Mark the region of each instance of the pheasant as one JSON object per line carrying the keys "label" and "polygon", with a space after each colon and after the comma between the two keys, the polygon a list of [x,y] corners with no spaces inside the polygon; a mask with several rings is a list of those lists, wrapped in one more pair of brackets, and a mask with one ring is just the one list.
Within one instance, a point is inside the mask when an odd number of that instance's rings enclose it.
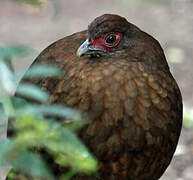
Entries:
{"label": "pheasant", "polygon": [[[148,34],[143,31],[133,24],[129,23],[126,19],[120,16],[112,14],[105,14],[98,17],[89,25],[87,30],[73,34],[57,41],[48,47],[37,57],[32,65],[43,64],[56,65],[64,72],[64,76],[60,79],[42,78],[34,80],[26,79],[22,81],[29,81],[45,89],[50,93],[49,102],[53,104],[57,103],[80,110],[86,118],[88,122],[76,133],[80,138],[99,161],[99,168],[98,173],[93,175],[77,174],[72,179],[77,180],[156,180],[160,178],[170,163],[177,145],[182,125],[182,97],[178,86],[170,71],[163,51],[158,41]],[[56,172],[56,176],[62,172],[60,167]]]}

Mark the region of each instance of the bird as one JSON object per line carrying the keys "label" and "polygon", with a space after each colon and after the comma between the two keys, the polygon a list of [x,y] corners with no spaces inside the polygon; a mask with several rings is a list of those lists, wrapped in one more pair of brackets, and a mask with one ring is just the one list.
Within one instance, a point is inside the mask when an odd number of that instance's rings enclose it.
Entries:
{"label": "bird", "polygon": [[170,163],[175,151],[180,135],[182,124],[182,97],[177,83],[171,73],[163,50],[160,44],[157,40],[123,17],[115,14],[104,14],[94,19],[88,26],[88,29],[63,38],[53,43],[40,53],[31,66],[39,64],[54,65],[58,66],[64,74],[63,78],[57,79],[44,77],[34,80],[27,80],[34,84],[38,85],[49,92],[49,103],[54,104],[61,104],[81,111],[87,119],[87,123],[77,132],[78,136],[98,160],[99,164],[98,173],[88,175],[80,173],[71,178],[74,180],[158,180],[165,171]]}

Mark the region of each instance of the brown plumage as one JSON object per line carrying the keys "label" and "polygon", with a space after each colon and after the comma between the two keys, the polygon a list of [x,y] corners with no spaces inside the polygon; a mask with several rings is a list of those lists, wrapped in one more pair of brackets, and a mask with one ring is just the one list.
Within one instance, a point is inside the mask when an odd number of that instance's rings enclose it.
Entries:
{"label": "brown plumage", "polygon": [[170,73],[169,68],[162,49],[157,40],[129,22],[124,18],[116,15],[106,14],[95,19],[89,26],[87,31],[83,31],[64,38],[54,43],[44,50],[38,57],[33,64],[51,64],[56,65],[61,68],[65,75],[62,79],[44,78],[30,81],[39,85],[50,92],[49,102],[53,103],[57,103],[81,110],[85,116],[88,122],[78,133],[78,135],[100,162],[100,167],[98,175],[88,176],[79,174],[71,179],[75,180],[157,180],[164,173],[170,162],[176,148],[181,129],[182,119],[182,100],[180,92],[175,80]]}

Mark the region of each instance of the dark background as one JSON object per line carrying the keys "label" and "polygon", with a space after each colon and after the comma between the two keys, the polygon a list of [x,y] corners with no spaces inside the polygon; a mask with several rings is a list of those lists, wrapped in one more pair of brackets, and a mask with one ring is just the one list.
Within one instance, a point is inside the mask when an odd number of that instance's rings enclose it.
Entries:
{"label": "dark background", "polygon": [[187,116],[184,121],[184,125],[179,145],[174,158],[170,166],[164,175],[160,180],[193,180],[193,109],[192,111],[193,103],[193,59],[193,0],[106,0],[49,0],[51,1],[42,0],[43,3],[41,8],[19,3],[15,0],[0,0],[0,44],[6,45],[19,44],[31,47],[36,51],[24,59],[17,59],[14,61],[16,69],[26,69],[38,54],[51,43],[70,34],[86,29],[88,24],[96,17],[106,13],[114,13],[126,17],[130,21],[148,33],[154,36],[161,44],[165,52],[171,70],[180,87],[182,94],[185,108],[184,112]]}

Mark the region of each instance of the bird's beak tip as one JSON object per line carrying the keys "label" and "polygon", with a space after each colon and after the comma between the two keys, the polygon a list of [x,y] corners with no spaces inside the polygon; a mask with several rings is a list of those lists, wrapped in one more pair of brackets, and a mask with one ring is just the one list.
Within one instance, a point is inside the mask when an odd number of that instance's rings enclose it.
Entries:
{"label": "bird's beak tip", "polygon": [[76,53],[77,56],[79,57],[83,56],[87,51],[88,53],[89,48],[88,48],[90,44],[88,40],[88,38],[78,49]]}
{"label": "bird's beak tip", "polygon": [[80,48],[81,47],[79,47],[76,53],[77,56],[80,57],[84,54],[82,52]]}

